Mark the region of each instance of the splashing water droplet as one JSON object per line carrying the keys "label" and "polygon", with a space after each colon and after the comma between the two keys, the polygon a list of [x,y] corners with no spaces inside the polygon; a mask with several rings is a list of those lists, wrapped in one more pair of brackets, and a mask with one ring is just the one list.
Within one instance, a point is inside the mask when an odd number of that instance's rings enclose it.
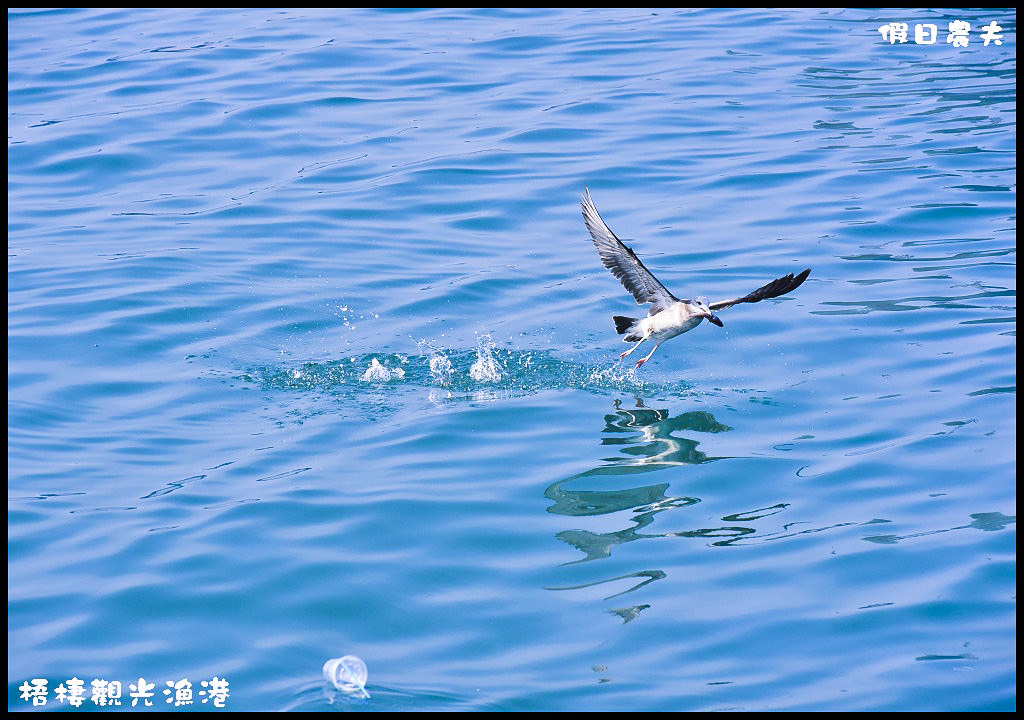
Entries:
{"label": "splashing water droplet", "polygon": [[365,381],[386,381],[390,379],[390,372],[383,366],[379,362],[376,358],[373,358],[370,365],[361,378]]}
{"label": "splashing water droplet", "polygon": [[429,364],[431,374],[438,380],[443,381],[456,372],[448,357],[439,353],[430,357]]}
{"label": "splashing water droplet", "polygon": [[497,382],[503,377],[499,366],[497,362],[494,358],[490,348],[486,346],[481,346],[477,351],[477,358],[470,368],[470,376],[475,380],[482,382]]}
{"label": "splashing water droplet", "polygon": [[384,366],[375,358],[373,358],[370,365],[362,376],[362,380],[370,382],[386,382],[393,379],[401,379],[405,377],[405,370],[402,368],[389,369]]}

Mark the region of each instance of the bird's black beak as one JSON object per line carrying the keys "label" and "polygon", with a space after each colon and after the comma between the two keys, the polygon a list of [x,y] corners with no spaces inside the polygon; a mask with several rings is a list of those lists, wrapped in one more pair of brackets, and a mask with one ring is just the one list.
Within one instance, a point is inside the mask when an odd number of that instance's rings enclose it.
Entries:
{"label": "bird's black beak", "polygon": [[708,320],[712,323],[720,327],[724,327],[722,322],[716,315],[709,313]]}

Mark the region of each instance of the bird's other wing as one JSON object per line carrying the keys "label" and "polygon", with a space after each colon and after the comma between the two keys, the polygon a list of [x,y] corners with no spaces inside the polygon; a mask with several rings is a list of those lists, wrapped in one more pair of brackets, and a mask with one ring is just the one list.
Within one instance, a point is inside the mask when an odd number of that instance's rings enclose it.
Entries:
{"label": "bird's other wing", "polygon": [[666,289],[644,265],[633,251],[619,240],[602,219],[587,188],[586,194],[582,196],[582,209],[586,224],[603,263],[635,298],[638,304],[653,303],[650,314],[655,314],[678,300]]}
{"label": "bird's other wing", "polygon": [[752,303],[767,299],[774,298],[789,293],[801,285],[810,273],[810,267],[797,275],[790,274],[777,279],[742,297],[731,300],[715,302],[709,305],[710,310],[717,310],[725,308],[741,303]]}

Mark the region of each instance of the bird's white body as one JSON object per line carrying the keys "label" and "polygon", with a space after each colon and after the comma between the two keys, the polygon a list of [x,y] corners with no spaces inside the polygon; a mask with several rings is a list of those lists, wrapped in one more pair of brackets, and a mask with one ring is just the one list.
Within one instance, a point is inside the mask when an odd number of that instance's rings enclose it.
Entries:
{"label": "bird's white body", "polygon": [[655,344],[650,353],[637,363],[637,367],[642,366],[663,342],[695,328],[710,314],[706,307],[686,301],[675,301],[653,315],[636,320],[627,331],[625,341],[638,343],[620,355],[620,359],[625,358],[639,347],[645,340],[654,340]]}
{"label": "bird's white body", "polygon": [[639,334],[644,340],[653,339],[659,343],[689,331],[697,326],[705,319],[706,315],[691,312],[692,305],[681,302],[676,302],[657,314],[640,319],[633,327],[630,334]]}

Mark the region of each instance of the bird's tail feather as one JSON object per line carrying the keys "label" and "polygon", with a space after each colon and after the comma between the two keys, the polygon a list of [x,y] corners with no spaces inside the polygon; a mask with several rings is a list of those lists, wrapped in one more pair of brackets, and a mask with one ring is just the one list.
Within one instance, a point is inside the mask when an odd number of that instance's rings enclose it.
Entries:
{"label": "bird's tail feather", "polygon": [[[624,316],[613,316],[617,333],[622,334],[627,334],[639,320],[638,319]],[[642,338],[634,334],[626,337],[624,340],[630,342],[637,342]]]}

